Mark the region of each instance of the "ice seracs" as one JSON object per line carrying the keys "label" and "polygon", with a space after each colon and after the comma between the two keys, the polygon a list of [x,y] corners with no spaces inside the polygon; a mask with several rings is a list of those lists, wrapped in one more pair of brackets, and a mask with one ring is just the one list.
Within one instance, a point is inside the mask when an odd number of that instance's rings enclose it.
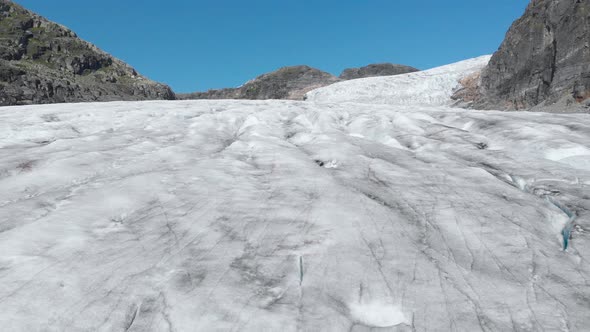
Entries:
{"label": "ice seracs", "polygon": [[306,96],[306,100],[323,103],[333,103],[348,102],[397,105],[415,105],[445,106],[451,104],[451,96],[459,84],[460,79],[482,70],[490,60],[491,56],[487,55],[424,71],[392,76],[364,78],[341,82],[308,92]]}

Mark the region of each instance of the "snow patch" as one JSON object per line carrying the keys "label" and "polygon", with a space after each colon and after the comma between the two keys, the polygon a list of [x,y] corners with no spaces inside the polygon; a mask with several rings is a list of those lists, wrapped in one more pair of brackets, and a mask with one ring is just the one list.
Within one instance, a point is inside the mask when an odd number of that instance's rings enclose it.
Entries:
{"label": "snow patch", "polygon": [[581,169],[585,170],[590,169],[590,149],[584,146],[573,146],[573,147],[557,149],[551,149],[547,151],[545,155],[547,159],[569,165],[574,168]]}
{"label": "snow patch", "polygon": [[354,319],[366,326],[383,328],[384,327],[391,327],[402,324],[410,325],[410,322],[404,314],[399,306],[377,302],[370,302],[368,303],[355,303],[350,306],[351,314]]}
{"label": "snow patch", "polygon": [[555,149],[548,150],[546,153],[546,158],[553,161],[560,161],[568,158],[582,156],[590,156],[590,149],[583,146],[574,146],[574,147]]}
{"label": "snow patch", "polygon": [[338,168],[339,165],[337,160],[332,160],[326,163],[325,163],[324,167],[328,169],[333,169]]}

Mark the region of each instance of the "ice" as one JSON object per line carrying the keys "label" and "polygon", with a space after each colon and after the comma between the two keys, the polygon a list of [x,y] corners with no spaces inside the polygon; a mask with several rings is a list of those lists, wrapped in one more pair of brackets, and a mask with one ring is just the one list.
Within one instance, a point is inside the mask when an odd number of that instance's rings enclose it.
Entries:
{"label": "ice", "polygon": [[[313,101],[223,101],[126,102],[10,107],[0,108],[0,325],[5,331],[321,331],[545,330],[584,331],[590,324],[589,250],[590,168],[562,161],[579,156],[590,143],[590,118],[583,114],[553,114],[462,110],[439,105]],[[566,228],[571,219],[566,212],[576,216],[571,228]]]}

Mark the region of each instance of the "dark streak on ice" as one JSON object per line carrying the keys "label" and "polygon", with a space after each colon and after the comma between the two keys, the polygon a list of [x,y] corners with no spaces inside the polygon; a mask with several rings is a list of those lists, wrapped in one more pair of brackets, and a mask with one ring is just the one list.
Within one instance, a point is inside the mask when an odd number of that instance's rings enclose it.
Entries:
{"label": "dark streak on ice", "polygon": [[300,256],[299,259],[299,282],[300,286],[302,285],[304,273],[303,264],[303,256]]}
{"label": "dark streak on ice", "polygon": [[125,327],[125,332],[129,331],[133,325],[134,322],[137,317],[141,307],[141,304],[137,306],[137,307],[133,313]]}

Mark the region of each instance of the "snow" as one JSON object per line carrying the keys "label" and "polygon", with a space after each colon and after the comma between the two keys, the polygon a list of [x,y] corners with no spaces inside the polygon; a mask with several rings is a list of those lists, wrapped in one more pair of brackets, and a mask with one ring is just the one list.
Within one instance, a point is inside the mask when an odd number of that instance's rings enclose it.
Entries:
{"label": "snow", "polygon": [[549,149],[546,153],[546,158],[550,160],[557,161],[565,163],[575,168],[584,170],[590,169],[590,148],[580,145],[576,145],[571,147],[563,147],[559,149]]}
{"label": "snow", "polygon": [[353,303],[351,306],[351,313],[352,317],[357,319],[359,323],[368,327],[393,327],[402,324],[409,325],[410,323],[398,306],[389,305],[376,302],[374,303]]}
{"label": "snow", "polygon": [[[7,331],[275,331],[317,331],[548,330],[582,331],[590,327],[589,246],[590,169],[569,158],[583,158],[590,144],[590,117],[586,114],[561,114],[485,112],[448,108],[441,96],[448,95],[449,82],[472,71],[481,58],[459,66],[433,70],[445,84],[432,86],[434,97],[394,103],[388,96],[347,103],[331,101],[170,101],[69,104],[0,108],[0,326]],[[565,252],[563,230],[572,232]]]}

